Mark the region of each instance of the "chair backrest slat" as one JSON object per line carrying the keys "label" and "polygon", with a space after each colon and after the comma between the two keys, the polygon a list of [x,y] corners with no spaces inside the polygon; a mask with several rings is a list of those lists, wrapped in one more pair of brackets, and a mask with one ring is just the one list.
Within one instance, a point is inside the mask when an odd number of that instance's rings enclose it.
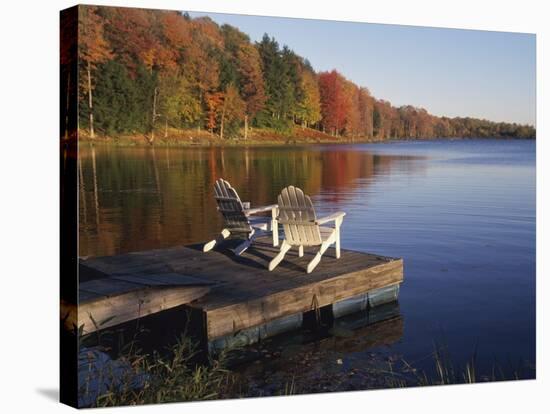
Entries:
{"label": "chair backrest slat", "polygon": [[236,232],[248,232],[252,231],[249,220],[245,213],[243,205],[235,189],[226,181],[222,179],[218,179],[215,183],[214,188],[214,194],[218,207],[218,208],[224,219],[224,225],[229,231]]}
{"label": "chair backrest slat", "polygon": [[278,197],[279,213],[279,222],[283,225],[286,241],[292,245],[302,245],[306,246],[315,245],[319,245],[322,241],[319,226],[315,224],[316,216],[314,207],[310,197],[304,194],[302,190],[293,186],[290,186],[283,189],[281,193]]}

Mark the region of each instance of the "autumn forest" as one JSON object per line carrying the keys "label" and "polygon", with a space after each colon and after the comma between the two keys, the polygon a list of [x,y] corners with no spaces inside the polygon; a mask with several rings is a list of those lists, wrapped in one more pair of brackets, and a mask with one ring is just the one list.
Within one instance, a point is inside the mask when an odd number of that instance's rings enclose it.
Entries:
{"label": "autumn forest", "polygon": [[207,17],[191,18],[188,14],[170,11],[90,6],[78,6],[78,120],[80,133],[92,138],[126,135],[140,136],[150,144],[180,131],[206,134],[218,140],[248,139],[259,133],[270,133],[290,136],[297,131],[305,131],[339,140],[425,139],[447,137],[499,137],[534,138],[536,133],[532,126],[470,118],[435,117],[424,109],[408,105],[396,107],[387,101],[373,96],[367,87],[357,85],[335,70],[317,73],[308,60],[266,34],[260,42],[252,42],[246,34],[229,25],[220,26]]}

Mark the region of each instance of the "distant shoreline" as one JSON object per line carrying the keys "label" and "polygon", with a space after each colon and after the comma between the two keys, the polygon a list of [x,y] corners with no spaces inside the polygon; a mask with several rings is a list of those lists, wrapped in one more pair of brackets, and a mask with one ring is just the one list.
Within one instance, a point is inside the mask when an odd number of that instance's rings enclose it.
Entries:
{"label": "distant shoreline", "polygon": [[259,146],[308,145],[330,144],[389,143],[399,141],[417,141],[422,142],[440,140],[462,140],[485,139],[512,140],[536,140],[536,138],[496,137],[450,137],[428,138],[408,138],[382,139],[370,137],[353,137],[335,136],[311,129],[304,129],[297,127],[290,133],[284,134],[274,131],[259,130],[251,131],[248,139],[240,138],[222,139],[215,135],[205,131],[188,130],[169,133],[167,137],[158,135],[151,143],[150,137],[143,134],[123,135],[115,137],[105,136],[97,136],[92,138],[83,130],[79,131],[78,142],[83,143],[127,147],[131,146],[136,147],[236,147]]}

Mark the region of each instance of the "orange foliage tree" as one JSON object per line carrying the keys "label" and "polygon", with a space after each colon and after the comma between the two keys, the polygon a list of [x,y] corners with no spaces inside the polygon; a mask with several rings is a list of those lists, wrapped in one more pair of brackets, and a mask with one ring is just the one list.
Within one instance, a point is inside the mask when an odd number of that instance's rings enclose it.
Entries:
{"label": "orange foliage tree", "polygon": [[97,13],[97,7],[93,6],[80,9],[79,16],[79,34],[78,38],[79,44],[79,58],[86,74],[86,83],[85,90],[87,90],[88,100],[89,122],[89,132],[91,137],[94,137],[93,97],[93,92],[92,71],[96,68],[98,64],[111,58],[112,54],[108,44],[104,37],[104,22]]}

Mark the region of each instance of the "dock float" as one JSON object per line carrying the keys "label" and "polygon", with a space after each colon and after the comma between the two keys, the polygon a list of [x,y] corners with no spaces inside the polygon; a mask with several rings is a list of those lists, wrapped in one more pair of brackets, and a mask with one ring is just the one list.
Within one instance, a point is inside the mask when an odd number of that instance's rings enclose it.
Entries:
{"label": "dock float", "polygon": [[267,264],[278,253],[278,248],[271,245],[269,238],[259,238],[242,256],[236,256],[225,246],[207,253],[202,253],[202,244],[123,254],[115,256],[80,259],[79,311],[67,304],[65,311],[72,309],[71,323],[84,326],[84,333],[95,331],[102,320],[108,320],[99,329],[182,305],[187,306],[197,321],[210,348],[218,348],[237,342],[247,344],[263,338],[301,327],[304,313],[330,307],[335,318],[397,299],[399,286],[403,281],[403,259],[342,249],[340,259],[336,260],[333,249],[329,249],[313,273],[307,274],[304,270],[316,251],[305,248],[304,257],[298,257],[298,251],[288,251],[284,261],[273,271],[268,271]]}

